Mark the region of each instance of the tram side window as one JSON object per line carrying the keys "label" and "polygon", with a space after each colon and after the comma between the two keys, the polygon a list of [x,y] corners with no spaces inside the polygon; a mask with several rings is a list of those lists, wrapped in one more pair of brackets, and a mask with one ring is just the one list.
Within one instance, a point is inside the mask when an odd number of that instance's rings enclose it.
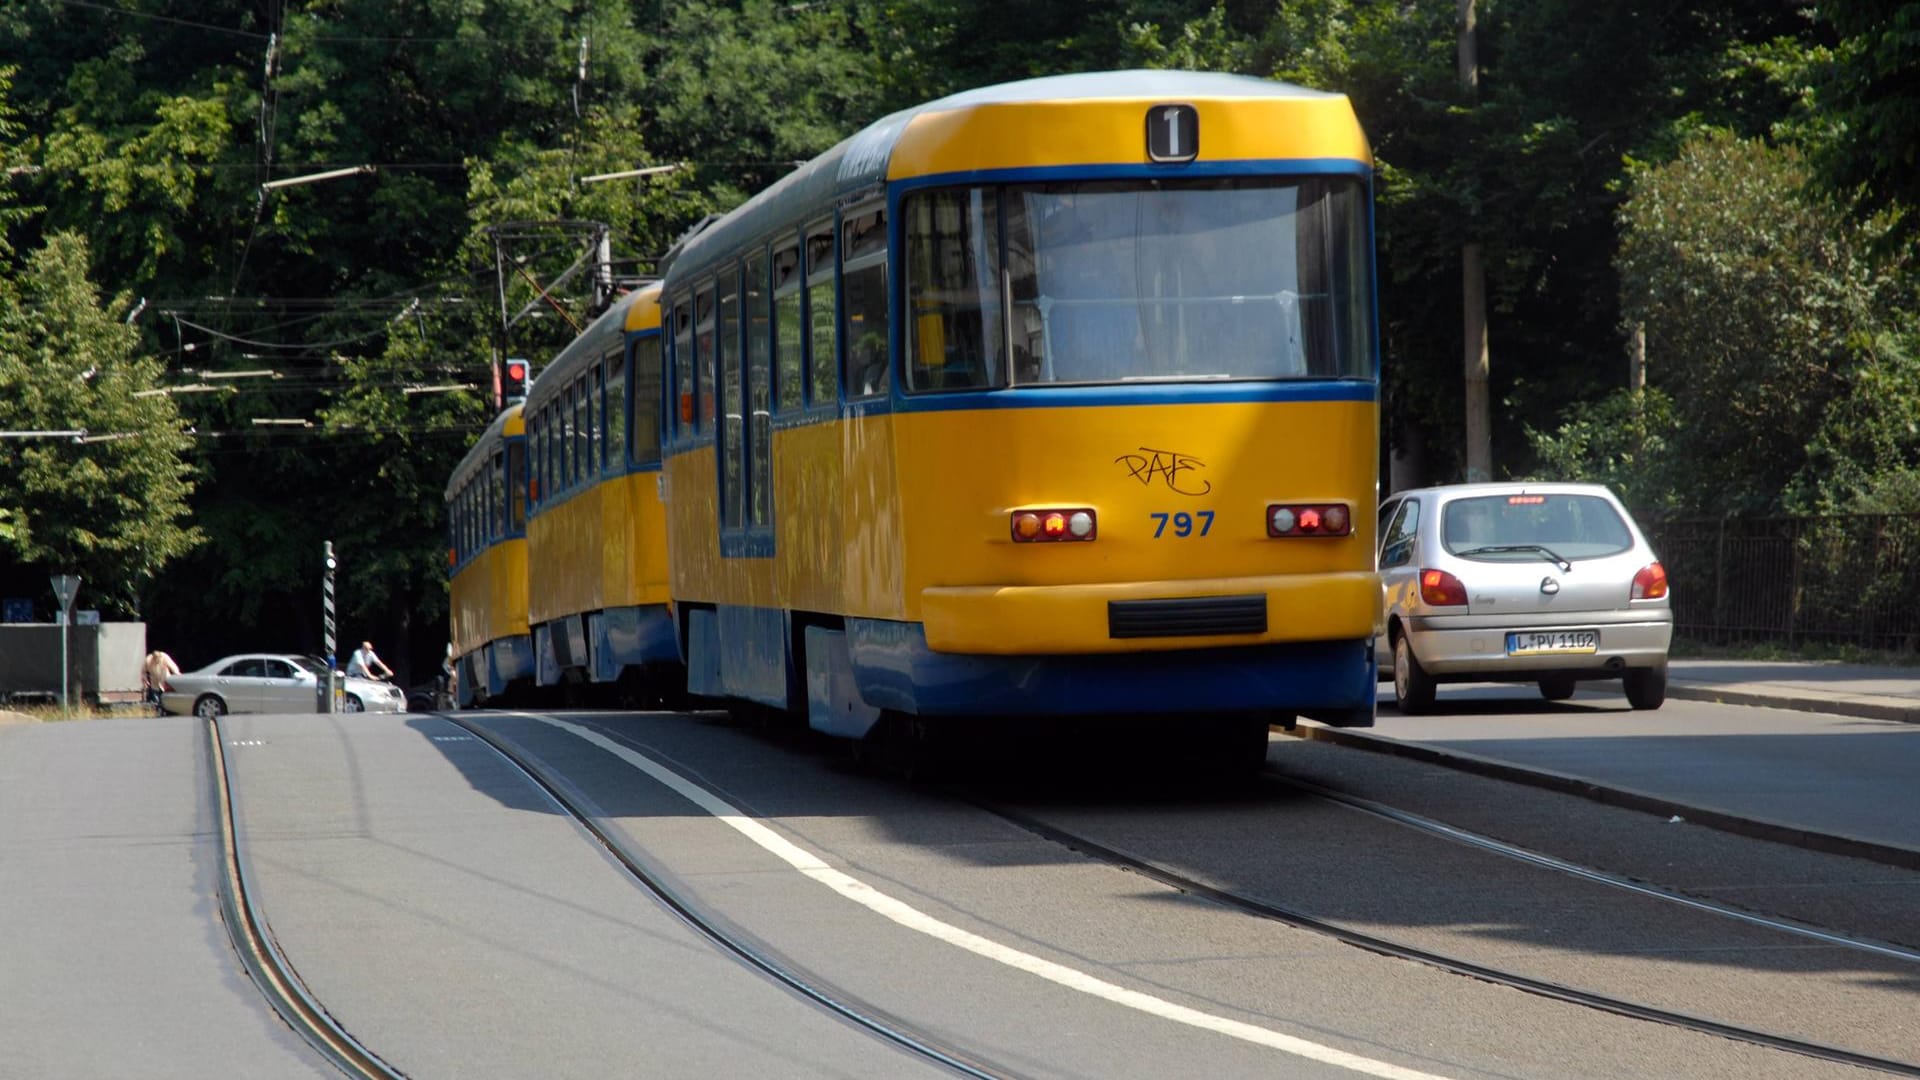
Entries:
{"label": "tram side window", "polygon": [[689,304],[683,300],[673,305],[671,318],[674,341],[673,358],[674,362],[675,396],[671,406],[670,425],[673,433],[680,436],[693,420],[694,367],[695,359],[693,349],[692,318]]}
{"label": "tram side window", "polygon": [[540,465],[540,499],[543,504],[550,501],[554,496],[557,479],[555,458],[556,448],[554,433],[554,412],[552,403],[548,403],[542,410],[541,433],[542,451]]}
{"label": "tram side window", "polygon": [[969,188],[916,194],[907,202],[905,232],[909,323],[903,330],[908,348],[907,383],[911,390],[975,389],[1001,385],[1005,329],[1002,316],[997,189]]}
{"label": "tram side window", "polygon": [[584,483],[594,471],[593,442],[591,433],[592,417],[591,394],[588,377],[584,373],[576,379],[573,389],[574,421],[575,427],[573,481],[577,484]]}
{"label": "tram side window", "polygon": [[772,265],[773,316],[774,322],[774,386],[778,411],[784,415],[802,407],[804,394],[802,298],[799,249],[797,243],[790,243],[773,253]]}
{"label": "tram side window", "polygon": [[738,335],[740,305],[738,270],[725,273],[720,282],[719,316],[715,349],[721,374],[721,420],[716,453],[721,460],[722,486],[721,527],[736,527],[741,522],[744,499],[743,477],[742,356]]}
{"label": "tram side window", "polygon": [[768,524],[768,483],[771,424],[771,316],[767,259],[758,254],[746,262],[743,290],[745,299],[743,316],[746,345],[744,358],[747,470],[746,510],[748,523],[755,528]]}
{"label": "tram side window", "polygon": [[608,445],[605,437],[607,428],[607,401],[603,369],[597,364],[589,373],[590,384],[588,400],[590,443],[588,459],[590,476],[605,471],[608,455]]}
{"label": "tram side window", "polygon": [[487,477],[488,506],[486,519],[487,529],[487,539],[490,543],[500,538],[506,529],[504,523],[506,508],[504,476],[505,472],[504,443],[501,448],[495,451]]}
{"label": "tram side window", "polygon": [[521,534],[525,532],[527,515],[527,490],[525,485],[527,473],[527,444],[523,439],[507,443],[506,464],[509,489],[508,530],[510,534]]}
{"label": "tram side window", "polygon": [[632,434],[633,438],[633,460],[636,465],[651,465],[661,461],[662,355],[662,338],[651,336],[637,342],[634,348],[632,368],[633,390]]}
{"label": "tram side window", "polygon": [[696,415],[695,430],[701,432],[711,432],[714,411],[714,374],[715,352],[714,323],[714,296],[712,284],[708,283],[696,294],[694,327],[696,395],[695,406]]}
{"label": "tram side window", "polygon": [[576,418],[575,394],[571,385],[562,388],[558,411],[560,435],[561,474],[558,485],[561,492],[571,490],[579,469],[579,455],[575,446]]}
{"label": "tram side window", "polygon": [[623,470],[631,457],[631,448],[627,440],[627,376],[625,355],[619,351],[608,355],[605,360],[606,452],[609,468],[616,473]]}
{"label": "tram side window", "polygon": [[806,239],[806,303],[809,326],[809,403],[815,405],[836,403],[838,399],[837,317],[834,281],[836,246],[831,222],[822,222],[808,228]]}
{"label": "tram side window", "polygon": [[539,448],[539,428],[537,415],[530,412],[525,415],[525,436],[523,444],[525,448],[525,460],[528,464],[528,469],[523,478],[527,483],[525,493],[529,504],[537,503],[537,468]]}
{"label": "tram side window", "polygon": [[888,313],[886,279],[887,238],[884,208],[877,206],[854,211],[842,220],[842,286],[845,300],[846,380],[848,396],[863,398],[884,396],[889,390],[888,349]]}

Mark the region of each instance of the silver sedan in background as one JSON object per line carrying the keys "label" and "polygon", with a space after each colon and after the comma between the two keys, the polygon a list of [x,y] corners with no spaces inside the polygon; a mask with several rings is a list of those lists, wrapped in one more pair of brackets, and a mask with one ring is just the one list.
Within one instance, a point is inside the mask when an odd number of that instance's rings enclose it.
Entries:
{"label": "silver sedan in background", "polygon": [[1393,495],[1381,507],[1379,564],[1385,595],[1387,634],[1375,644],[1382,671],[1391,670],[1400,711],[1421,713],[1433,705],[1436,684],[1453,681],[1533,681],[1549,702],[1570,698],[1579,680],[1620,679],[1634,709],[1658,709],[1664,701],[1673,624],[1666,572],[1627,510],[1604,485],[1555,483],[1482,483],[1418,489]]}
{"label": "silver sedan in background", "polygon": [[[296,654],[242,654],[223,658],[199,670],[170,677],[161,696],[161,709],[167,713],[213,717],[228,713],[315,713],[320,681],[327,669],[320,659]],[[349,712],[403,712],[406,706],[403,692],[392,684],[355,677],[345,677],[340,709]]]}

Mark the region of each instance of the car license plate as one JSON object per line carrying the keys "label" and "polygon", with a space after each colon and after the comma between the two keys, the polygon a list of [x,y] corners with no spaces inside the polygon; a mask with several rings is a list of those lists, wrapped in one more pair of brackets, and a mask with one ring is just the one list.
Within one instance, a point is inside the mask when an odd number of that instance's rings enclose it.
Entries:
{"label": "car license plate", "polygon": [[1598,639],[1598,630],[1580,630],[1523,632],[1513,632],[1506,635],[1507,654],[1517,656],[1552,654],[1590,654],[1597,651]]}

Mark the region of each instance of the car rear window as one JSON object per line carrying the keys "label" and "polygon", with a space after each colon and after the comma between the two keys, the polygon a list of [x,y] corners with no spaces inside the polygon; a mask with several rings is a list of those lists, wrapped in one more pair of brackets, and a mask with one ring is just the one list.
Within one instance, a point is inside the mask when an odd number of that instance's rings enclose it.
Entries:
{"label": "car rear window", "polygon": [[1553,493],[1512,493],[1454,499],[1442,511],[1442,540],[1447,551],[1457,556],[1490,560],[1538,560],[1541,547],[1566,560],[1611,556],[1631,549],[1634,543],[1630,529],[1610,500],[1592,495]]}

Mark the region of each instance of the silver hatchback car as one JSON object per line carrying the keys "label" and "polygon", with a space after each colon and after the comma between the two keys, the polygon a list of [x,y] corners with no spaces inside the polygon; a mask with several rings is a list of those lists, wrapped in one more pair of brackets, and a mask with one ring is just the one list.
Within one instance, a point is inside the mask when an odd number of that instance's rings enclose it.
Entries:
{"label": "silver hatchback car", "polygon": [[1669,588],[1664,569],[1628,512],[1605,485],[1561,483],[1487,483],[1434,487],[1398,493],[1382,504],[1379,559],[1388,632],[1375,643],[1381,670],[1391,670],[1400,711],[1417,714],[1432,707],[1437,683],[1459,681],[1536,682],[1543,697],[1552,702],[1570,697],[1578,680],[1621,679],[1631,707],[1654,710],[1664,703],[1672,622]]}

